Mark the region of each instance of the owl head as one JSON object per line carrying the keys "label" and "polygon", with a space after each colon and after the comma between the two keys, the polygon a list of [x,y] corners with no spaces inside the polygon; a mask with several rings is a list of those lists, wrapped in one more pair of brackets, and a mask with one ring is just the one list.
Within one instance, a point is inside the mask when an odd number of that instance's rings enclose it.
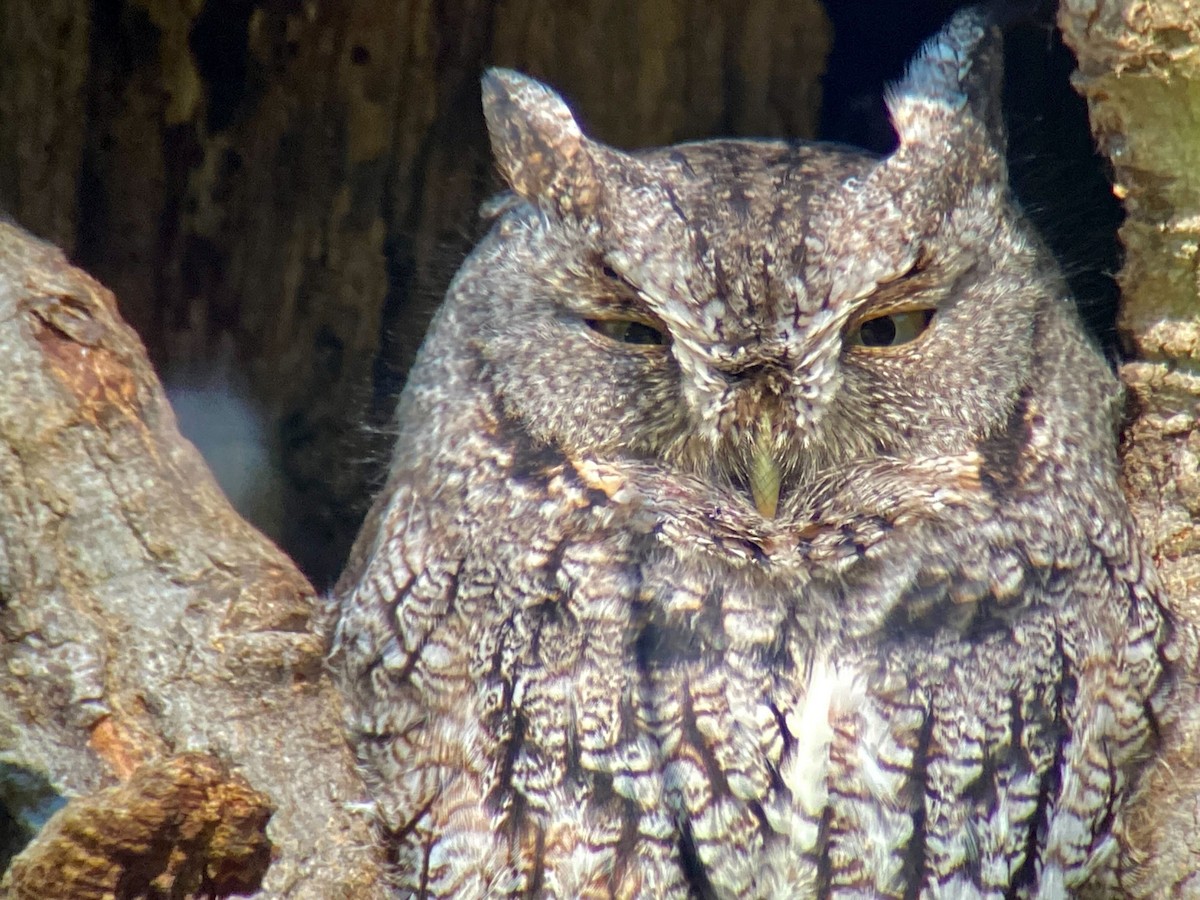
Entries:
{"label": "owl head", "polygon": [[931,40],[886,98],[899,145],[883,159],[848,147],[799,142],[712,140],[628,153],[586,137],[565,102],[547,86],[510,70],[491,70],[483,79],[484,108],[494,156],[511,193],[497,205],[498,222],[451,287],[451,301],[507,417],[537,442],[557,446],[569,455],[646,460],[726,488],[764,518],[786,517],[802,507],[812,486],[863,457],[914,457],[966,451],[1003,428],[1030,382],[1039,314],[1050,305],[1069,304],[1062,278],[1009,197],[999,115],[1000,35],[981,13],[968,9]]}

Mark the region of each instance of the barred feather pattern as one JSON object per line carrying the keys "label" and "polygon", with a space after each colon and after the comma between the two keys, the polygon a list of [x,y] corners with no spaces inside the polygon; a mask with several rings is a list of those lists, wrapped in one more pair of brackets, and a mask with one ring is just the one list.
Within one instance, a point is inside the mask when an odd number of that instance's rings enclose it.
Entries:
{"label": "barred feather pattern", "polygon": [[[354,677],[376,715],[355,721],[356,738],[395,849],[400,893],[421,896],[694,897],[945,897],[1068,897],[1114,849],[1106,841],[1114,804],[1128,787],[1124,774],[1150,744],[1164,624],[1133,535],[1098,526],[1085,553],[1042,540],[1024,543],[984,491],[965,478],[978,459],[938,460],[967,484],[944,501],[963,515],[955,530],[936,520],[902,527],[832,511],[819,530],[756,532],[729,551],[739,523],[730,520],[718,540],[661,508],[660,472],[559,461],[517,478],[505,466],[513,451],[502,444],[480,447],[497,479],[467,493],[450,531],[460,532],[462,552],[452,559],[429,558],[428,522],[419,497],[399,490],[387,510],[384,542],[355,592],[341,632],[342,652],[366,664]],[[506,526],[538,537],[532,544],[501,546],[489,535]],[[1004,537],[978,559],[980,531]],[[901,610],[905,621],[871,620],[878,609]]]}

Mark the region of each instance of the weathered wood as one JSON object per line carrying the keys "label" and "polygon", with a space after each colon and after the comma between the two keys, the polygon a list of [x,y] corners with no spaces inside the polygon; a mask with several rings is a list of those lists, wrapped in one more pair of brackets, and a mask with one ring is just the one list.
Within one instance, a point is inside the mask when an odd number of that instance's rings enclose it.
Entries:
{"label": "weathered wood", "polygon": [[239,517],[219,491],[196,451],[178,435],[170,408],[135,333],[119,319],[112,294],[67,262],[59,251],[0,221],[0,357],[6,361],[0,392],[0,661],[0,752],[6,761],[43,773],[62,793],[87,794],[130,777],[140,765],[189,751],[209,753],[227,764],[275,808],[269,835],[278,852],[261,897],[372,897],[381,890],[368,826],[349,806],[360,799],[360,788],[341,732],[338,699],[323,670],[324,640],[314,591],[285,556]]}
{"label": "weathered wood", "polygon": [[1178,635],[1180,663],[1190,673],[1176,697],[1173,713],[1182,717],[1166,731],[1164,748],[1125,823],[1126,894],[1135,898],[1200,895],[1200,672],[1194,625],[1200,622],[1200,254],[1200,181],[1197,177],[1197,149],[1200,145],[1200,16],[1191,0],[1061,0],[1058,22],[1080,65],[1074,83],[1087,99],[1097,143],[1112,162],[1117,192],[1128,214],[1120,233],[1127,259],[1119,277],[1122,297],[1119,327],[1131,358],[1120,370],[1131,396],[1131,420],[1124,437],[1124,474],[1133,508],[1165,584],[1173,611],[1184,625]]}

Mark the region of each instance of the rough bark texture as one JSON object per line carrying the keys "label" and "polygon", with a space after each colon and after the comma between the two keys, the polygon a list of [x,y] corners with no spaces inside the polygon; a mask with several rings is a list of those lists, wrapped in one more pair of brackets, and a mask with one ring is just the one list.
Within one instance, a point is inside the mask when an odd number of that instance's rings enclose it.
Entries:
{"label": "rough bark texture", "polygon": [[[269,834],[278,854],[264,885],[263,897],[370,897],[378,874],[366,823],[348,809],[361,792],[340,728],[339,701],[323,671],[324,642],[312,589],[287,558],[239,517],[220,492],[196,451],[178,435],[170,408],[135,333],[119,319],[112,294],[65,261],[59,251],[0,221],[0,353],[7,376],[0,380],[0,662],[0,745],[5,760],[42,773],[61,793],[91,793],[136,773],[141,765],[188,751],[208,752],[231,766],[248,785],[238,797],[258,809],[257,790],[275,809]],[[126,797],[174,795],[182,817],[162,824],[216,871],[230,847],[220,841],[196,843],[188,815],[201,831],[227,819],[200,809],[210,800],[186,800],[197,768],[183,764],[151,778],[150,794],[133,788]],[[128,830],[95,824],[119,856],[162,854],[162,845],[144,842],[145,818],[130,811]],[[209,774],[203,794],[232,799],[228,780]],[[21,877],[36,878],[42,869],[32,863],[13,870],[15,896],[22,896]],[[260,863],[251,826],[240,846],[248,864]],[[196,860],[168,869],[185,883],[196,874]],[[178,773],[175,794],[161,786],[172,770]],[[266,824],[252,813],[233,817],[235,822]],[[101,897],[82,890],[59,896]],[[141,896],[127,883],[122,897]]]}
{"label": "rough bark texture", "polygon": [[74,801],[51,819],[31,845],[13,863],[0,887],[14,900],[44,900],[55,898],[226,896],[257,891],[270,862],[272,846],[265,833],[271,810],[269,800],[213,758],[200,754],[187,754],[139,767],[128,782]]}
{"label": "rough bark texture", "polygon": [[[1123,198],[1128,218],[1120,233],[1128,256],[1120,277],[1122,303],[1119,325],[1131,359],[1120,368],[1130,393],[1133,417],[1125,435],[1124,474],[1134,509],[1165,583],[1173,610],[1182,622],[1200,623],[1200,255],[1200,3],[1190,0],[1062,0],[1058,21],[1080,64],[1074,82],[1088,100],[1096,139],[1113,164],[1118,195]],[[1166,746],[1127,821],[1125,844],[1131,897],[1200,896],[1200,673],[1193,630],[1180,629],[1181,664],[1191,672],[1176,700],[1182,720],[1165,734]]]}
{"label": "rough bark texture", "polygon": [[269,467],[254,478],[241,506],[320,583],[336,577],[369,496],[367,458],[386,459],[387,434],[366,435],[363,421],[386,425],[395,394],[427,321],[475,227],[475,209],[493,186],[479,103],[478,74],[489,64],[511,65],[549,79],[573,98],[593,134],[628,147],[715,134],[812,135],[830,32],[817,0],[690,0],[553,2],[549,0],[352,0],[314,3],[5,0],[0,37],[0,202],[22,225],[53,240],[115,292],[170,388],[220,356],[232,387],[264,422],[267,451],[284,478],[281,492]]}

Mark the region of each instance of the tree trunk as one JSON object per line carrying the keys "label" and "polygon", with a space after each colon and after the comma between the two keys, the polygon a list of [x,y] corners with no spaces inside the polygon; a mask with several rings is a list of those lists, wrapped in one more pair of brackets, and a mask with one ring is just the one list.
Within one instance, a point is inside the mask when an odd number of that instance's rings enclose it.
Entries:
{"label": "tree trunk", "polygon": [[[1131,398],[1131,417],[1123,441],[1124,477],[1133,510],[1164,582],[1174,616],[1192,626],[1200,622],[1200,268],[1200,184],[1197,180],[1197,149],[1200,145],[1200,17],[1192,0],[1062,0],[1058,23],[1080,64],[1074,81],[1087,100],[1097,142],[1113,165],[1116,189],[1128,216],[1120,234],[1127,256],[1119,280],[1122,294],[1119,326],[1129,359],[1119,370]],[[1180,628],[1182,665],[1191,672],[1174,700],[1183,720],[1166,737],[1164,748],[1127,819],[1124,845],[1131,897],[1195,896],[1200,893],[1200,679],[1194,628]]]}

